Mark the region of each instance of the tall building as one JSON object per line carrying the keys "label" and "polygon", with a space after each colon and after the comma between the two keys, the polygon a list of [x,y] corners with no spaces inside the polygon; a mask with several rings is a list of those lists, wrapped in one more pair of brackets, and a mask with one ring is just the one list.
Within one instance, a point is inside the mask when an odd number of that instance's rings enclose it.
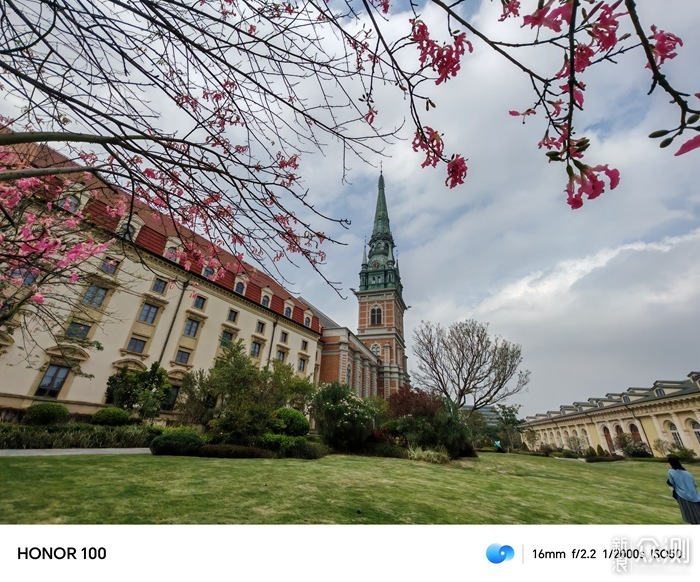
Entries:
{"label": "tall building", "polygon": [[398,261],[395,256],[395,244],[391,231],[385,192],[384,177],[380,174],[373,230],[369,243],[369,254],[365,247],[360,274],[360,288],[354,293],[358,299],[358,337],[381,361],[379,373],[379,392],[387,398],[401,388],[409,384],[404,336],[404,315],[407,308],[402,295],[403,288],[401,282]]}

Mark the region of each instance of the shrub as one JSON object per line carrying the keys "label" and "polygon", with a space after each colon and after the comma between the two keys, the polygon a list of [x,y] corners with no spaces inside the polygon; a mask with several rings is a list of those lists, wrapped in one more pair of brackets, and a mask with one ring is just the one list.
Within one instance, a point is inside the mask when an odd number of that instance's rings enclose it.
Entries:
{"label": "shrub", "polygon": [[221,458],[274,458],[274,453],[269,450],[256,447],[237,445],[214,445],[208,444],[200,447],[196,450],[195,455],[200,457]]}
{"label": "shrub", "polygon": [[674,445],[672,451],[672,455],[676,457],[681,461],[688,462],[693,462],[696,455],[694,450],[683,447],[679,447],[676,445]]}
{"label": "shrub", "polygon": [[590,463],[599,462],[608,462],[621,461],[626,459],[622,456],[618,455],[605,455],[601,456],[586,457],[586,462]]}
{"label": "shrub", "polygon": [[56,403],[45,402],[32,405],[26,409],[23,420],[23,424],[43,426],[66,423],[70,417],[70,413],[66,406]]}
{"label": "shrub", "polygon": [[169,429],[152,441],[150,448],[153,455],[193,455],[200,447],[204,445],[204,441],[200,435],[192,429],[186,428],[181,428],[177,429]]}
{"label": "shrub", "polygon": [[568,449],[564,449],[561,454],[560,457],[565,458],[577,458],[580,456],[575,452],[573,451]]}
{"label": "shrub", "polygon": [[311,442],[306,438],[302,436],[292,436],[268,433],[257,438],[257,444],[261,447],[275,452],[279,457],[286,458],[291,458],[314,459],[320,458],[328,454],[328,449],[320,443]]}
{"label": "shrub", "polygon": [[99,410],[92,416],[91,421],[92,424],[107,426],[121,426],[129,424],[130,420],[130,413],[123,409],[116,407],[108,407]]}
{"label": "shrub", "polygon": [[601,445],[599,443],[596,448],[596,452],[598,457],[603,457],[608,455],[609,453],[603,449]]}
{"label": "shrub", "polygon": [[551,446],[547,444],[542,444],[539,449],[542,454],[546,457],[549,457],[553,450],[552,446]]}
{"label": "shrub", "polygon": [[0,424],[0,449],[71,448],[112,448],[135,447],[148,447],[154,438],[164,432],[159,427],[145,426],[129,426],[113,427],[74,423],[65,425],[35,426],[8,424]]}
{"label": "shrub", "polygon": [[304,436],[309,432],[310,426],[308,419],[299,411],[295,409],[287,407],[283,407],[274,411],[272,416],[274,421],[279,422],[279,433],[290,436]]}
{"label": "shrub", "polygon": [[446,464],[450,462],[450,456],[445,448],[434,449],[424,449],[420,447],[409,447],[408,452],[408,458],[411,460],[421,461],[438,464]]}
{"label": "shrub", "polygon": [[316,420],[319,432],[325,444],[335,449],[345,451],[355,451],[361,449],[371,432],[375,413],[374,409],[370,403],[358,397],[350,387],[335,382],[322,386],[314,396],[312,405],[313,415]]}
{"label": "shrub", "polygon": [[596,456],[596,452],[594,448],[591,446],[589,446],[585,452],[584,455],[585,458],[595,457]]}

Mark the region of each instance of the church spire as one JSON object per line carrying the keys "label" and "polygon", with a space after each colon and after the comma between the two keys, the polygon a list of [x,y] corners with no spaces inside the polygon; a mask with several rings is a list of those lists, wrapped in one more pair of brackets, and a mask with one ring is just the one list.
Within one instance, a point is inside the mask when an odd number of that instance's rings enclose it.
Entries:
{"label": "church spire", "polygon": [[377,289],[394,289],[401,290],[401,285],[395,262],[394,250],[395,246],[391,232],[385,193],[385,185],[383,173],[380,173],[373,230],[369,243],[369,255],[363,255],[363,262],[360,280],[360,290]]}

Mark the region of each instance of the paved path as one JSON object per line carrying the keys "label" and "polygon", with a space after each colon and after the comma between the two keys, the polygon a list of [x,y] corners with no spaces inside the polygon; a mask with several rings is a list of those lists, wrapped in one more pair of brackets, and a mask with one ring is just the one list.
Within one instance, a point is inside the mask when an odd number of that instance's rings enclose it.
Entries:
{"label": "paved path", "polygon": [[151,454],[149,448],[88,448],[86,449],[0,449],[0,456],[48,456],[71,455],[103,455],[126,454]]}

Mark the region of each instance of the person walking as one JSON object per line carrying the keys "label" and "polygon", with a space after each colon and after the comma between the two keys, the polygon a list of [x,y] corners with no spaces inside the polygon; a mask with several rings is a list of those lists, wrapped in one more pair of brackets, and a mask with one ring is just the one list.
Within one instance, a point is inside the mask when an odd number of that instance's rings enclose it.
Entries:
{"label": "person walking", "polygon": [[692,474],[683,467],[678,457],[673,456],[669,456],[668,460],[671,467],[668,471],[668,475],[667,484],[673,488],[673,495],[679,505],[682,519],[687,523],[692,524],[700,524],[700,494],[698,492],[696,483]]}

